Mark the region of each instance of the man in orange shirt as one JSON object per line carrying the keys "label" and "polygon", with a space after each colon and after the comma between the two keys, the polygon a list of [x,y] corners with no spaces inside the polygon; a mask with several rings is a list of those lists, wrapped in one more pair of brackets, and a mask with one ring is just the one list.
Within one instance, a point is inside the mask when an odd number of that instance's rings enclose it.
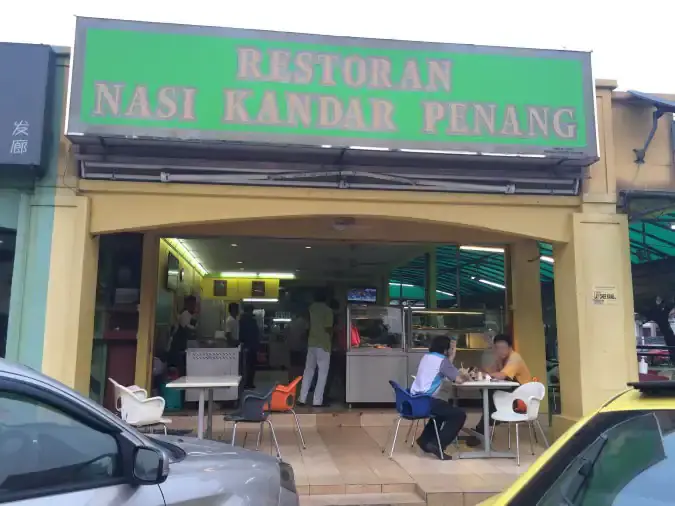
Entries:
{"label": "man in orange shirt", "polygon": [[[522,385],[532,381],[532,377],[528,368],[521,355],[513,349],[513,341],[511,336],[504,334],[498,334],[493,341],[493,348],[496,358],[495,362],[492,366],[487,368],[487,373],[493,378],[501,380],[514,381]],[[490,415],[496,411],[494,404],[493,396],[494,390],[489,390],[489,411]],[[480,434],[483,434],[484,428],[484,420],[482,416],[476,428],[474,430]],[[478,446],[481,442],[476,438],[470,438],[467,442],[467,446]]]}
{"label": "man in orange shirt", "polygon": [[515,381],[522,385],[532,381],[532,377],[528,368],[521,355],[513,350],[513,341],[511,336],[500,334],[495,337],[493,341],[493,346],[496,357],[496,361],[494,365],[487,370],[488,374],[495,379]]}

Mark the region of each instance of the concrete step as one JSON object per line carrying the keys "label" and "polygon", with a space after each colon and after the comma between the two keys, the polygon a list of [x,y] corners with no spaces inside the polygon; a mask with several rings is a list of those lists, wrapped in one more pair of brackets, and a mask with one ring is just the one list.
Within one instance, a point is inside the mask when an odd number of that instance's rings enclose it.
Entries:
{"label": "concrete step", "polygon": [[326,495],[309,495],[300,497],[300,506],[426,506],[425,500],[413,493],[381,493],[379,494],[348,494]]}

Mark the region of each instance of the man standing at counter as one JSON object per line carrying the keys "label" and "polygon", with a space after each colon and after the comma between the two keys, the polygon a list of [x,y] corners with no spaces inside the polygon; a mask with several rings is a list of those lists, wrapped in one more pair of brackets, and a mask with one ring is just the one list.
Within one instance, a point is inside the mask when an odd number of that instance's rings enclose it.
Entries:
{"label": "man standing at counter", "polygon": [[195,315],[197,311],[197,301],[194,295],[189,295],[184,298],[184,308],[178,318],[177,326],[171,338],[169,349],[169,365],[177,368],[181,376],[186,375],[186,358],[187,342],[194,334],[196,326]]}
{"label": "man standing at counter", "polygon": [[241,343],[244,356],[244,389],[255,389],[255,376],[257,365],[257,355],[260,343],[260,330],[254,314],[254,307],[251,305],[244,306],[243,313],[239,321],[239,338]]}
{"label": "man standing at counter", "polygon": [[316,292],[315,301],[309,306],[309,325],[308,348],[305,369],[303,377],[300,397],[297,402],[302,405],[306,404],[309,391],[313,381],[316,370],[318,369],[318,375],[313,397],[313,406],[323,406],[323,396],[330,364],[330,357],[334,320],[334,312],[326,303],[327,297],[325,292],[321,290]]}
{"label": "man standing at counter", "polygon": [[233,302],[228,305],[228,315],[225,324],[225,336],[229,346],[238,346],[239,340],[239,323],[238,319],[239,311],[239,303]]}

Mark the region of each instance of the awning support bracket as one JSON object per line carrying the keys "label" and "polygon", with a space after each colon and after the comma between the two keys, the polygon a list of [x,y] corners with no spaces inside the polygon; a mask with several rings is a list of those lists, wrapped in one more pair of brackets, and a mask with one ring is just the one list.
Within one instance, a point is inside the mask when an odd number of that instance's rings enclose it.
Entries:
{"label": "awning support bracket", "polygon": [[633,149],[635,156],[635,163],[640,164],[640,165],[645,163],[646,154],[647,150],[653,139],[657,130],[660,118],[664,115],[666,111],[656,108],[652,114],[652,126],[642,149]]}
{"label": "awning support bracket", "polygon": [[634,149],[635,157],[635,163],[640,165],[645,163],[646,153],[654,137],[658,127],[658,123],[662,116],[667,113],[675,113],[675,101],[674,101],[657,96],[633,90],[628,90],[629,94],[639,101],[649,104],[656,109],[652,112],[652,125],[644,145],[641,149]]}

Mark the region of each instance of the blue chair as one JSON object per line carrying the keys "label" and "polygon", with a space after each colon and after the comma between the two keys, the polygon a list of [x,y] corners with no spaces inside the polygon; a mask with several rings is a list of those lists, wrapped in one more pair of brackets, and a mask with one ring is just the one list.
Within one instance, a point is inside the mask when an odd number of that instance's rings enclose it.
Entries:
{"label": "blue chair", "polygon": [[[400,426],[402,420],[408,420],[412,424],[420,420],[425,420],[430,418],[434,426],[440,459],[444,461],[444,454],[441,445],[438,425],[431,413],[431,402],[432,396],[428,395],[413,395],[394,381],[390,380],[389,382],[395,393],[395,401],[398,418],[389,455],[390,460],[393,456],[393,453]],[[386,452],[386,444],[382,451],[382,453]]]}

